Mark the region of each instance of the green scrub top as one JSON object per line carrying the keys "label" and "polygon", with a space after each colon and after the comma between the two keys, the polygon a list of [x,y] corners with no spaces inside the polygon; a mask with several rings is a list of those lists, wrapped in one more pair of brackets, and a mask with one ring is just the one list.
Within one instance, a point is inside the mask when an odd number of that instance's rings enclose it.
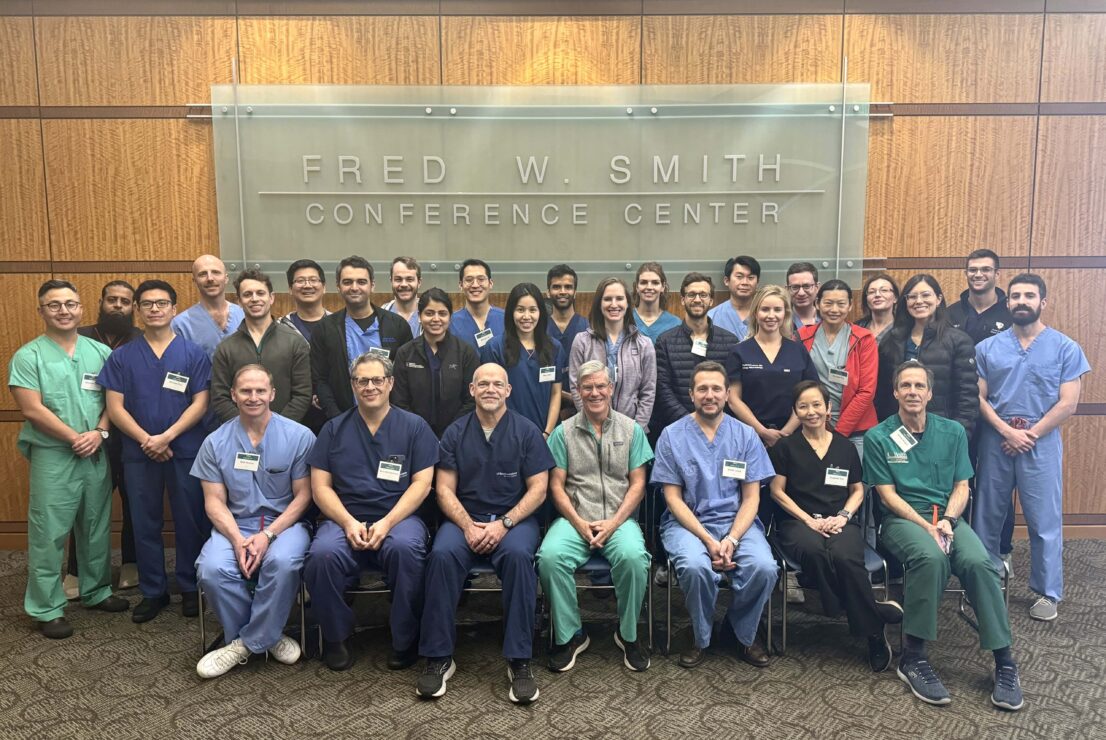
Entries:
{"label": "green scrub top", "polygon": [[[63,422],[78,432],[89,431],[97,426],[104,409],[104,391],[94,382],[111,350],[105,345],[79,335],[72,358],[57,344],[46,336],[41,335],[23,346],[13,356],[9,365],[9,386],[30,389],[40,393],[43,404]],[[69,448],[68,444],[36,429],[29,421],[24,421],[17,443],[22,454],[29,459],[31,447]]]}
{"label": "green scrub top", "polygon": [[966,432],[961,423],[927,412],[925,431],[918,443],[907,452],[903,452],[890,435],[903,424],[898,414],[893,415],[866,433],[864,439],[864,482],[868,485],[894,485],[897,494],[918,513],[929,520],[934,504],[943,512],[956,482],[970,479],[974,472],[969,458]]}

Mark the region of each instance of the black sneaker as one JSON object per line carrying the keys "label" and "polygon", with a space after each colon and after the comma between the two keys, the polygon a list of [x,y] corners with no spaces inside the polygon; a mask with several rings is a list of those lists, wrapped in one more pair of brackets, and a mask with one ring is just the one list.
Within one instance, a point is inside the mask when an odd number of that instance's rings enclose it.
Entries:
{"label": "black sneaker", "polygon": [[586,632],[581,631],[570,639],[568,643],[556,647],[550,657],[548,667],[552,672],[566,672],[574,667],[577,656],[586,650],[590,645],[590,639]]}
{"label": "black sneaker", "polygon": [[199,603],[198,592],[192,591],[181,593],[181,612],[183,617],[190,618],[194,618],[198,616],[199,612]]}
{"label": "black sneaker", "polygon": [[632,671],[641,672],[647,670],[650,666],[650,658],[647,650],[641,646],[640,641],[632,641],[624,640],[617,629],[614,634],[614,640],[616,645],[622,650],[624,657],[624,665]]}
{"label": "black sneaker", "polygon": [[439,698],[446,693],[446,683],[455,673],[456,665],[451,656],[443,658],[427,658],[425,669],[416,682],[416,694],[423,698]]}
{"label": "black sneaker", "polygon": [[897,676],[906,683],[917,698],[927,703],[940,706],[949,704],[951,699],[946,689],[931,665],[924,658],[901,662],[897,669]]}
{"label": "black sneaker", "polygon": [[877,601],[875,606],[880,617],[885,624],[900,624],[903,620],[903,608],[898,602],[891,600],[886,601]]}
{"label": "black sneaker", "polygon": [[508,661],[508,677],[510,682],[509,699],[514,703],[526,705],[538,700],[540,693],[533,674],[529,659],[516,659]]}
{"label": "black sneaker", "polygon": [[132,613],[132,621],[136,623],[142,623],[147,622],[155,618],[160,612],[164,608],[169,605],[170,599],[169,594],[166,593],[154,598],[143,597],[141,601],[134,609]]}
{"label": "black sneaker", "polygon": [[118,613],[127,611],[130,606],[129,602],[125,599],[114,595],[111,595],[101,601],[88,607],[89,609],[102,611],[110,613]]}
{"label": "black sneaker", "polygon": [[1017,668],[1014,664],[1001,664],[996,666],[994,684],[991,700],[994,706],[1011,711],[1016,711],[1025,706]]}
{"label": "black sneaker", "polygon": [[892,659],[892,653],[890,645],[886,635],[886,630],[885,628],[876,635],[868,638],[868,654],[869,664],[873,672],[879,673],[884,671],[890,666]]}

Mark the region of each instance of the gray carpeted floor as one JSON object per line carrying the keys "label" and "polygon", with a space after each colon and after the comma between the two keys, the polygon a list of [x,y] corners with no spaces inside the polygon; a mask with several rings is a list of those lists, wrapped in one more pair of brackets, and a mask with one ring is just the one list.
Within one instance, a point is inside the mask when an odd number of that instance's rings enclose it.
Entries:
{"label": "gray carpeted floor", "polygon": [[[992,657],[978,649],[974,632],[956,616],[956,601],[947,598],[941,609],[941,642],[931,646],[930,655],[954,699],[946,708],[929,707],[915,700],[891,670],[875,676],[866,666],[862,645],[849,636],[844,620],[829,620],[804,609],[793,610],[788,653],[761,671],[739,662],[725,642],[695,671],[680,670],[671,657],[654,654],[652,668],[642,675],[627,672],[612,641],[611,602],[583,597],[592,645],[569,674],[550,674],[538,655],[541,700],[526,709],[508,703],[505,665],[500,657],[497,597],[477,593],[462,609],[456,673],[445,697],[433,703],[417,700],[413,688],[418,669],[386,671],[387,636],[382,598],[365,597],[359,608],[367,627],[354,638],[358,660],[352,671],[335,674],[314,658],[290,667],[258,659],[218,679],[203,682],[193,671],[200,652],[198,623],[180,617],[178,601],[150,624],[134,625],[127,615],[100,614],[72,605],[68,613],[77,635],[54,643],[39,636],[21,609],[27,559],[22,552],[0,552],[0,738],[328,737],[499,738],[578,737],[682,737],[691,736],[797,738],[1106,738],[1106,598],[1106,541],[1069,541],[1066,551],[1067,595],[1058,621],[1046,625],[1028,619],[1027,544],[1017,543],[1011,613],[1027,705],[1020,713],[1002,713],[989,705]],[[663,619],[664,589],[657,589],[657,620]]]}

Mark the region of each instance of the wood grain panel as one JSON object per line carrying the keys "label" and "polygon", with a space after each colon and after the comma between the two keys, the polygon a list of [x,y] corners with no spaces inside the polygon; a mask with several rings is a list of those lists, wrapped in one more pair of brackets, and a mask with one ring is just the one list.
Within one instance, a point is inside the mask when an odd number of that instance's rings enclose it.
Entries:
{"label": "wood grain panel", "polygon": [[174,17],[143,16],[139,17],[61,17],[36,19],[36,35],[42,105],[54,106],[79,105],[179,105],[210,100],[210,84],[231,81],[231,61],[235,54],[236,31],[234,18]]}
{"label": "wood grain panel", "polygon": [[1101,483],[1106,477],[1106,457],[1101,453],[1106,446],[1106,416],[1074,416],[1067,421],[1062,429],[1064,448],[1063,470],[1064,474],[1063,509],[1064,514],[1086,514],[1106,512],[1106,495]]}
{"label": "wood grain panel", "polygon": [[26,459],[18,452],[17,441],[22,422],[2,422],[0,426],[0,477],[5,483],[0,496],[0,521],[15,522],[25,522],[27,515],[27,505],[29,485],[29,465]]}
{"label": "wood grain panel", "polygon": [[[58,278],[68,280],[78,287],[84,306],[83,325],[90,325],[96,322],[98,314],[98,305],[102,288],[107,283],[113,280],[125,280],[135,287],[145,280],[158,279],[166,281],[174,287],[178,295],[178,313],[183,311],[196,301],[196,292],[190,273],[85,273],[71,274],[58,269],[53,275]],[[135,321],[141,327],[141,322]]]}
{"label": "wood grain panel", "polygon": [[1053,102],[1085,102],[1106,101],[1106,14],[1073,14],[1049,15],[1046,22],[1042,74],[1041,100]]}
{"label": "wood grain panel", "polygon": [[0,373],[3,389],[0,393],[0,410],[18,410],[8,388],[8,361],[19,347],[42,332],[43,322],[37,311],[37,290],[44,281],[51,277],[47,274],[24,273],[24,274],[0,274],[0,295],[5,296],[6,300],[0,301],[0,358],[4,358],[0,365]]}
{"label": "wood grain panel", "polygon": [[865,239],[865,255],[869,257],[961,257],[976,248],[988,247],[1002,255],[1025,255],[1027,251],[1034,123],[1031,117],[908,117],[874,122],[870,132]]}
{"label": "wood grain panel", "polygon": [[641,18],[634,16],[562,17],[501,17],[468,16],[441,18],[444,84],[487,85],[539,85],[639,84],[640,74]]}
{"label": "wood grain panel", "polygon": [[1106,403],[1106,336],[1100,329],[1102,310],[1102,281],[1106,279],[1106,270],[1101,269],[1067,270],[1046,269],[1037,271],[1045,281],[1048,288],[1048,304],[1043,313],[1043,321],[1063,332],[1080,344],[1092,368],[1092,372],[1084,378],[1081,401],[1085,403]]}
{"label": "wood grain panel", "polygon": [[4,260],[50,260],[49,250],[40,128],[38,120],[0,120],[0,158],[5,164],[0,170],[0,241],[3,246]]}
{"label": "wood grain panel", "polygon": [[748,15],[744,16],[651,16],[645,18],[643,33],[643,81],[648,84],[698,84],[834,82],[840,80],[840,54],[842,19],[840,15]]}
{"label": "wood grain panel", "polygon": [[959,300],[960,293],[966,288],[964,272],[960,270],[918,268],[920,269],[892,269],[885,272],[893,277],[901,291],[907,281],[916,274],[926,273],[936,278],[940,285],[947,305]]}
{"label": "wood grain panel", "polygon": [[192,260],[196,255],[213,250],[218,243],[211,127],[184,120],[44,120],[44,129],[51,236],[55,260]]}
{"label": "wood grain panel", "polygon": [[0,106],[33,106],[38,104],[38,96],[35,75],[35,57],[33,27],[33,19],[26,17],[0,17]]}
{"label": "wood grain panel", "polygon": [[253,84],[369,84],[434,85],[440,83],[438,19],[427,16],[358,16],[332,17],[317,16],[313,17],[242,17],[239,22],[243,82]]}
{"label": "wood grain panel", "polygon": [[1032,251],[1034,255],[1099,256],[1106,254],[1106,116],[1050,116],[1041,118],[1038,143]]}
{"label": "wood grain panel", "polygon": [[845,52],[849,61],[848,81],[872,83],[872,100],[900,103],[960,103],[1035,102],[1037,98],[1042,19],[1040,15],[848,15],[845,19]]}

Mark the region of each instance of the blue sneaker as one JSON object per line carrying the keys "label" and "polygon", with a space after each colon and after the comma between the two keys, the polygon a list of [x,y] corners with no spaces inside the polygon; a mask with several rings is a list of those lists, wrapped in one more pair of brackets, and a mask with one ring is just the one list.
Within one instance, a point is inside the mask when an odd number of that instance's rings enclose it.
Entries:
{"label": "blue sneaker", "polygon": [[991,697],[992,705],[1010,711],[1016,711],[1025,706],[1017,667],[1012,664],[996,665],[993,691]]}
{"label": "blue sneaker", "polygon": [[949,704],[951,699],[946,689],[933,668],[925,658],[906,662],[901,662],[897,669],[897,676],[908,685],[915,696],[919,699],[929,704],[941,706]]}

